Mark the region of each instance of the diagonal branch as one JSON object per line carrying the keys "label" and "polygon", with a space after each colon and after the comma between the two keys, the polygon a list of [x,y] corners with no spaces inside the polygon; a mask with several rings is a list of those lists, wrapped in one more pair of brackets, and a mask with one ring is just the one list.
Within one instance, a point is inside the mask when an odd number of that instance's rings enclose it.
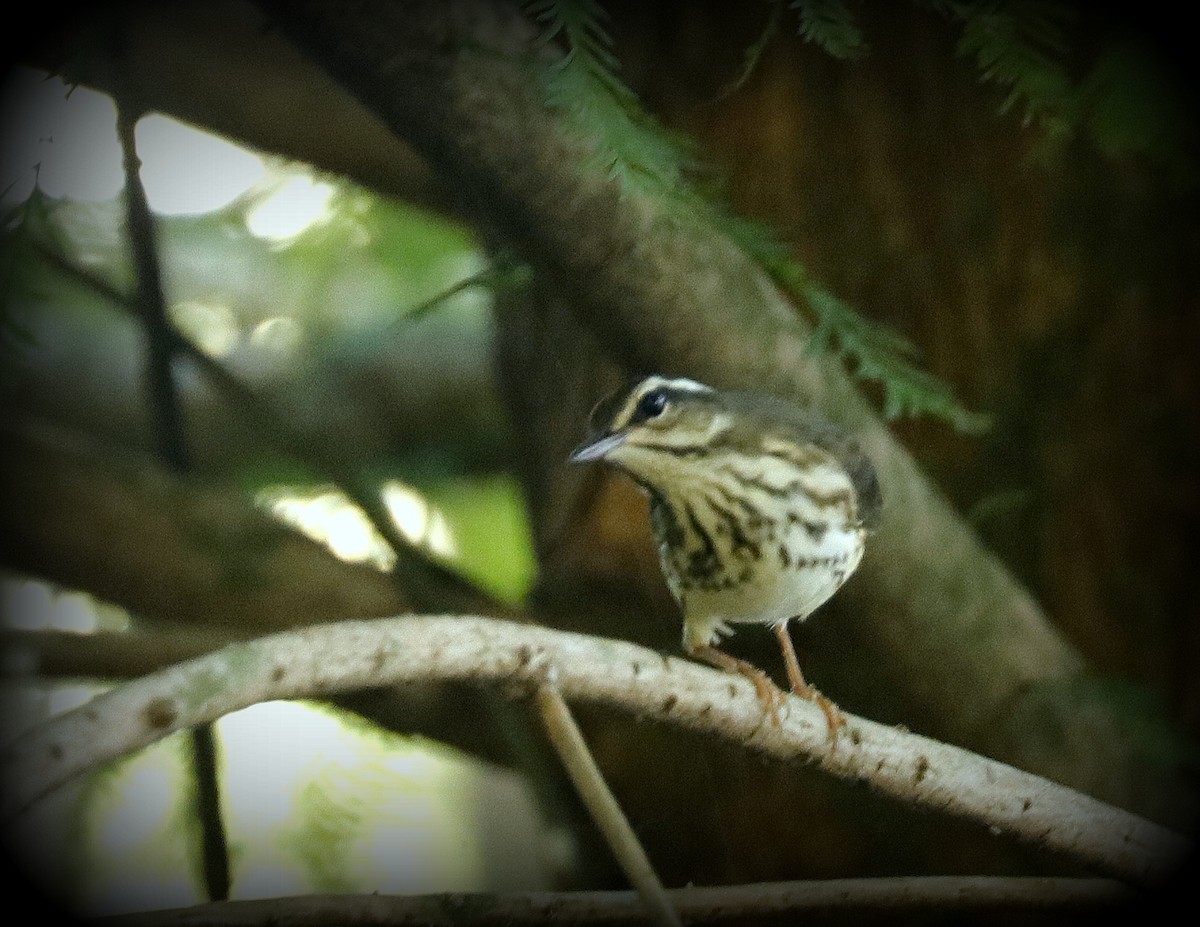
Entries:
{"label": "diagonal branch", "polygon": [[536,690],[535,701],[548,735],[572,781],[629,880],[660,927],[681,927],[680,916],[669,898],[642,845],[604,778],[562,696],[550,681]]}
{"label": "diagonal branch", "polygon": [[4,504],[0,504],[0,562],[17,570],[91,593],[141,615],[183,627],[202,627],[210,622],[237,629],[245,636],[292,627],[306,614],[313,620],[386,616],[414,606],[393,580],[370,566],[340,561],[325,547],[256,508],[244,493],[177,477],[137,455],[121,455],[53,427],[34,422],[0,422],[0,470]]}
{"label": "diagonal branch", "polygon": [[465,616],[432,616],[320,625],[240,644],[118,687],[80,708],[46,722],[8,745],[0,759],[4,817],[8,819],[72,777],[158,740],[172,732],[266,700],[309,697],[416,681],[514,682],[537,689],[552,668],[558,688],[568,698],[594,702],[744,746],[777,760],[809,762],[838,777],[865,781],[881,793],[915,805],[964,817],[1123,880],[1152,884],[1169,876],[1192,848],[1191,842],[1167,829],[1045,779],[949,745],[849,715],[844,733],[831,745],[823,713],[812,703],[790,697],[787,715],[778,726],[765,722],[761,706],[748,681],[624,642]]}
{"label": "diagonal branch", "polygon": [[[144,113],[131,102],[131,93],[117,93],[117,134],[122,154],[126,233],[136,279],[136,305],[146,336],[146,389],[159,454],[165,466],[181,475],[193,471],[193,465],[174,368],[175,354],[160,266],[156,225],[140,176],[141,163],[136,146],[136,124]],[[193,810],[199,823],[202,871],[208,898],[216,902],[228,899],[230,882],[228,841],[223,818],[219,777],[219,749],[212,723],[201,723],[190,731],[190,762],[194,778]],[[120,74],[125,70],[119,35],[113,41],[115,70]]]}

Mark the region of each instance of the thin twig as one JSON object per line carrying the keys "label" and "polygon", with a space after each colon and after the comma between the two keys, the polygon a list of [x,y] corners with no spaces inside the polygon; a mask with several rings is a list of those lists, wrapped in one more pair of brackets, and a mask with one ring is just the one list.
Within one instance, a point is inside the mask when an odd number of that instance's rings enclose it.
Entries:
{"label": "thin twig", "polygon": [[644,849],[602,775],[569,709],[558,690],[551,683],[538,687],[535,698],[543,723],[550,739],[578,792],[627,877],[658,924],[664,927],[680,927],[681,921]]}
{"label": "thin twig", "polygon": [[[666,891],[684,921],[693,924],[739,923],[806,912],[881,913],[940,910],[961,913],[973,910],[1068,911],[1111,906],[1136,899],[1136,892],[1117,882],[1103,879],[1006,877],[948,877],[937,876],[766,883],[716,887],[690,887]],[[222,904],[132,913],[94,919],[92,923],[125,927],[166,927],[205,924],[233,927],[321,927],[333,923],[354,927],[371,925],[450,924],[473,927],[538,927],[568,923],[605,924],[645,923],[641,898],[633,891],[588,891],[563,893],[537,892],[503,894],[371,895],[314,895],[226,902]]]}
{"label": "thin twig", "polygon": [[[176,348],[163,289],[154,221],[140,176],[141,163],[136,149],[135,128],[141,113],[125,99],[120,99],[117,108],[117,133],[122,152],[126,227],[136,281],[136,306],[147,335],[147,389],[159,451],[165,465],[179,474],[193,469],[178,390],[173,371]],[[229,897],[230,880],[228,844],[221,810],[218,747],[211,721],[196,725],[191,731],[196,817],[200,827],[202,866],[206,891],[210,900],[223,901]],[[118,50],[116,71],[121,72],[122,60]]]}
{"label": "thin twig", "polygon": [[489,267],[459,281],[412,308],[396,315],[395,320],[397,324],[407,325],[417,321],[430,314],[452,297],[475,287],[492,287],[499,276],[495,268]]}
{"label": "thin twig", "polygon": [[269,699],[315,697],[417,681],[513,682],[537,688],[551,666],[563,697],[595,702],[737,744],[779,760],[810,763],[834,775],[868,782],[876,791],[911,804],[960,816],[1124,880],[1152,884],[1169,876],[1194,848],[1191,841],[1161,826],[1043,778],[947,744],[847,714],[847,725],[834,743],[828,739],[826,718],[816,704],[790,696],[779,725],[765,721],[761,704],[745,678],[662,655],[635,644],[485,618],[455,615],[393,618],[320,625],[237,644],[118,687],[75,710],[45,721],[7,746],[0,757],[0,820],[8,819],[75,775],[145,746],[170,733]]}

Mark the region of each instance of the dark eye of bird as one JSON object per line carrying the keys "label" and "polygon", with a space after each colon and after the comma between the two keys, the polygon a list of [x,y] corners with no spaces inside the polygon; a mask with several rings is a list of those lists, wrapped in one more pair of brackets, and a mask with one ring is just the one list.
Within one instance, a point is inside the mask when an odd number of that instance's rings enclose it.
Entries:
{"label": "dark eye of bird", "polygon": [[667,396],[664,390],[654,389],[642,396],[637,405],[637,413],[639,418],[646,419],[654,418],[662,413],[667,404]]}

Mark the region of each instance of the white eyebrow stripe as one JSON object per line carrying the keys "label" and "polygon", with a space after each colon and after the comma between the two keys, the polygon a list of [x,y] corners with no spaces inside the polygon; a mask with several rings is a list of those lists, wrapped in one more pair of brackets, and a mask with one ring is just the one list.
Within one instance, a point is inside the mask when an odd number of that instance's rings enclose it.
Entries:
{"label": "white eyebrow stripe", "polygon": [[668,378],[658,375],[650,375],[640,382],[630,394],[627,400],[613,420],[615,427],[623,427],[631,421],[635,413],[638,402],[647,393],[660,388],[701,395],[714,392],[713,388],[689,378]]}
{"label": "white eyebrow stripe", "polygon": [[673,379],[655,378],[660,381],[658,385],[662,385],[674,389],[697,393],[709,393],[714,392],[712,388],[700,382],[687,378],[677,378]]}

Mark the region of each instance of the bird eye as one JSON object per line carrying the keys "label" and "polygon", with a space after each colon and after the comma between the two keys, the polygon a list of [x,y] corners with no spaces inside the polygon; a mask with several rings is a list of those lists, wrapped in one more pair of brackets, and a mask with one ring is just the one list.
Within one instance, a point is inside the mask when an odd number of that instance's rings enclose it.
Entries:
{"label": "bird eye", "polygon": [[661,414],[667,405],[667,396],[664,390],[656,389],[648,392],[642,396],[637,405],[638,416],[643,419],[653,418]]}

